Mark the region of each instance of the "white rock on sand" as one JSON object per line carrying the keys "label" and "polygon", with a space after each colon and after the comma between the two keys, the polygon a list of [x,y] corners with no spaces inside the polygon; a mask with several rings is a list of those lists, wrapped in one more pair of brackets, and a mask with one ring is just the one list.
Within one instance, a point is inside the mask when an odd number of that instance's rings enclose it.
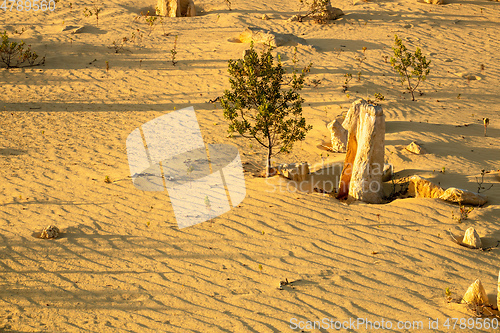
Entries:
{"label": "white rock on sand", "polygon": [[462,299],[462,303],[472,304],[477,305],[489,305],[489,302],[488,297],[484,288],[480,280],[478,278],[475,282],[470,285],[468,289],[464,295]]}
{"label": "white rock on sand", "polygon": [[484,205],[487,201],[487,197],[481,194],[457,188],[452,187],[445,190],[439,197],[440,199],[451,202],[460,203],[464,205],[471,205],[480,206]]}
{"label": "white rock on sand", "polygon": [[327,127],[331,135],[331,139],[332,151],[337,152],[344,152],[346,151],[348,131],[343,127],[341,122],[342,118],[337,118],[328,124]]}
{"label": "white rock on sand", "polygon": [[464,237],[462,241],[465,244],[477,249],[482,248],[482,242],[477,232],[473,227],[469,227],[466,231]]}
{"label": "white rock on sand", "polygon": [[408,151],[418,155],[425,154],[426,152],[422,147],[415,142],[411,142],[406,148]]}
{"label": "white rock on sand", "polygon": [[49,225],[43,229],[40,235],[40,238],[47,239],[54,238],[58,238],[59,236],[60,231],[59,230],[56,226],[52,225]]}

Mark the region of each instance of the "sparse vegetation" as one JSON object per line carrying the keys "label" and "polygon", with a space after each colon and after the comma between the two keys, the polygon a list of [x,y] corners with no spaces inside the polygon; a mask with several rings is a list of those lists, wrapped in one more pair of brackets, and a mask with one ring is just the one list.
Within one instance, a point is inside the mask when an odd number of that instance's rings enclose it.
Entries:
{"label": "sparse vegetation", "polygon": [[19,35],[23,34],[26,30],[25,26],[24,28],[23,26],[19,32],[17,29],[13,32],[16,34],[20,34]]}
{"label": "sparse vegetation", "polygon": [[314,86],[312,87],[317,88],[319,84],[320,85],[321,84],[321,80],[316,79],[312,79],[308,85],[310,86]]}
{"label": "sparse vegetation", "polygon": [[130,40],[132,42],[137,42],[137,45],[140,47],[144,46],[143,45],[143,39],[144,35],[143,34],[140,30],[141,29],[136,29],[136,31],[134,32],[132,32]]}
{"label": "sparse vegetation", "polygon": [[467,207],[461,204],[463,203],[459,202],[459,211],[460,215],[456,217],[452,211],[452,219],[458,221],[456,222],[460,223],[464,220],[467,220],[469,216],[469,215],[474,209],[474,207]]}
{"label": "sparse vegetation", "polygon": [[94,2],[93,2],[91,7],[89,8],[85,7],[84,10],[84,16],[86,17],[95,16],[96,20],[96,24],[98,28],[99,24],[99,13],[100,13],[102,9],[98,3]]}
{"label": "sparse vegetation", "polygon": [[395,179],[395,173],[393,173],[391,178],[392,188],[391,193],[385,197],[386,202],[390,202],[396,199],[401,198],[406,198],[408,195],[409,183],[410,185],[409,177],[404,177],[397,179]]}
{"label": "sparse vegetation", "polygon": [[117,41],[113,41],[111,46],[108,48],[110,48],[114,49],[115,53],[118,53],[124,50],[124,45],[125,47],[126,43],[130,41],[127,37],[123,37],[122,39]]}
{"label": "sparse vegetation", "polygon": [[345,79],[344,83],[342,87],[343,87],[343,93],[345,93],[349,88],[349,83],[352,79],[352,74],[348,73],[350,74],[344,74]]}
{"label": "sparse vegetation", "polygon": [[174,44],[172,49],[170,50],[171,54],[171,61],[173,66],[175,66],[177,62],[175,59],[176,59],[177,51],[177,44],[178,36],[176,35],[174,40]]}
{"label": "sparse vegetation", "polygon": [[483,118],[484,130],[484,135],[486,138],[487,134],[487,127],[489,124],[489,118]]}
{"label": "sparse vegetation", "polygon": [[159,20],[162,24],[163,26],[162,18],[158,19],[160,18],[157,16],[151,15],[149,11],[146,13],[141,12],[140,15],[136,16],[135,19],[136,20],[143,18],[146,23],[148,24],[149,30],[148,37],[153,32],[156,27],[157,20],[158,22]]}
{"label": "sparse vegetation", "polygon": [[383,94],[379,93],[375,93],[374,95],[375,99],[379,101],[383,101],[385,98],[385,96]]}
{"label": "sparse vegetation", "polygon": [[41,58],[41,60],[37,61],[39,57],[37,53],[31,50],[31,45],[26,45],[24,41],[18,42],[14,42],[10,40],[5,30],[4,33],[0,35],[2,42],[0,46],[0,61],[5,64],[7,68],[11,68],[28,67],[42,65],[45,61],[45,57]]}
{"label": "sparse vegetation", "polygon": [[272,47],[267,47],[259,57],[252,44],[242,60],[229,60],[228,67],[230,78],[231,90],[226,90],[221,99],[221,104],[224,110],[224,116],[229,122],[229,133],[238,132],[241,136],[256,140],[259,144],[267,149],[266,166],[266,176],[270,176],[271,166],[271,157],[280,153],[291,151],[294,142],[303,140],[312,126],[306,124],[305,119],[302,115],[302,105],[304,101],[299,94],[304,85],[304,77],[310,70],[312,63],[304,68],[299,76],[294,68],[290,81],[285,83],[286,72],[278,55],[278,63],[274,65],[274,58],[271,53]]}
{"label": "sparse vegetation", "polygon": [[[417,46],[415,53],[408,52],[406,46],[403,45],[402,40],[395,34],[395,46],[393,47],[394,55],[390,61],[392,66],[401,77],[401,81],[402,85],[408,84],[407,89],[412,94],[412,101],[415,101],[414,92],[421,82],[425,81],[427,76],[430,72],[430,65],[431,61],[427,61],[425,57],[422,54],[421,50]],[[415,78],[417,82],[413,82]]]}
{"label": "sparse vegetation", "polygon": [[490,184],[490,185],[487,189],[484,185],[483,187],[484,181],[484,177],[486,173],[490,173],[489,172],[483,169],[481,171],[481,177],[480,181],[476,176],[476,180],[478,187],[477,193],[479,193],[484,190],[485,191],[486,191],[492,188],[494,184]]}
{"label": "sparse vegetation", "polygon": [[445,290],[445,296],[447,301],[450,302],[452,301],[452,293],[449,287],[448,286]]}
{"label": "sparse vegetation", "polygon": [[204,199],[205,206],[208,212],[209,212],[210,222],[212,222],[213,224],[212,213],[212,208],[211,203],[208,196],[206,195]]}

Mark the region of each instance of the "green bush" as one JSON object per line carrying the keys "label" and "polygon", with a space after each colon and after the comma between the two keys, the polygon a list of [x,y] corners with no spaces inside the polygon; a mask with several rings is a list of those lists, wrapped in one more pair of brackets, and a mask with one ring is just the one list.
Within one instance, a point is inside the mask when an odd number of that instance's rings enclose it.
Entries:
{"label": "green bush", "polygon": [[4,33],[0,35],[2,42],[0,46],[0,61],[8,68],[27,67],[32,66],[36,66],[44,63],[46,57],[43,57],[40,61],[36,62],[39,56],[31,50],[31,45],[26,45],[24,41],[18,42],[11,42],[5,30]]}
{"label": "green bush", "polygon": [[292,149],[294,142],[304,140],[306,133],[313,127],[306,124],[305,118],[302,117],[302,104],[305,100],[298,94],[304,85],[304,77],[310,70],[312,63],[305,67],[299,76],[294,69],[292,77],[285,82],[286,72],[282,65],[279,56],[276,66],[271,52],[272,48],[268,47],[263,51],[260,58],[251,43],[251,48],[247,50],[243,60],[229,60],[228,67],[230,78],[231,90],[226,90],[221,99],[221,104],[224,110],[224,116],[229,122],[229,133],[237,132],[244,137],[254,139],[263,147],[267,148],[266,171],[266,176],[270,176],[271,164],[271,157],[282,152],[288,152]]}
{"label": "green bush", "polygon": [[[412,101],[415,101],[414,92],[421,82],[425,81],[427,76],[430,72],[429,66],[432,61],[426,61],[426,57],[422,55],[421,51],[417,46],[415,53],[408,52],[406,47],[403,45],[402,40],[395,34],[395,46],[393,47],[394,55],[390,61],[394,69],[400,74],[402,85],[408,84],[407,90],[412,94]],[[416,82],[414,82],[413,78],[416,78]]]}

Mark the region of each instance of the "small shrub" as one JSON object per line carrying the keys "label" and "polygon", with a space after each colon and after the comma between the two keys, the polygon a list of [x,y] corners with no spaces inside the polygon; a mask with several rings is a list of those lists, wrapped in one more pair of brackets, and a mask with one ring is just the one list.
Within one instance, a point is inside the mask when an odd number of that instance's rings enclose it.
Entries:
{"label": "small shrub", "polygon": [[344,74],[345,79],[344,83],[342,87],[343,87],[343,93],[344,93],[348,90],[349,86],[349,83],[352,79],[352,74]]}
{"label": "small shrub", "polygon": [[[420,48],[416,48],[415,54],[408,52],[406,47],[403,45],[402,40],[395,34],[395,46],[393,47],[394,55],[390,60],[391,64],[395,70],[401,77],[401,81],[402,85],[408,84],[407,90],[412,94],[412,101],[415,101],[414,92],[421,82],[425,81],[427,76],[430,72],[429,66],[431,62],[426,60],[425,56],[422,55]],[[412,81],[416,78],[416,82]]]}
{"label": "small shrub", "polygon": [[[135,20],[139,20],[139,19],[143,18],[146,23],[147,23],[149,27],[149,31],[148,36],[153,32],[156,27],[157,20],[158,22],[159,20],[162,24],[163,27],[163,23],[162,20],[161,18],[160,20],[158,16],[151,15],[149,11],[148,12],[144,14],[145,13],[141,12],[140,15],[135,17]],[[158,9],[156,12],[158,13]]]}
{"label": "small shrub", "polygon": [[143,45],[143,39],[144,35],[143,34],[140,30],[141,29],[136,29],[136,32],[132,32],[130,40],[132,42],[137,42],[137,45],[140,47],[144,46]]}
{"label": "small shrub", "polygon": [[479,193],[484,190],[485,191],[486,191],[492,188],[494,184],[490,184],[490,185],[487,189],[484,185],[483,187],[484,181],[484,177],[486,173],[488,173],[490,172],[483,169],[481,171],[481,177],[480,181],[476,176],[476,180],[478,187],[477,193]]}
{"label": "small shrub", "polygon": [[123,37],[122,39],[117,41],[113,41],[111,46],[109,46],[109,48],[114,49],[115,53],[118,53],[124,50],[124,45],[125,47],[126,43],[130,41],[127,37]]}
{"label": "small shrub", "polygon": [[484,135],[486,138],[487,134],[487,127],[489,124],[489,118],[483,118],[484,130]]}
{"label": "small shrub", "polygon": [[173,66],[175,66],[177,62],[175,59],[176,58],[177,50],[176,52],[178,36],[175,36],[174,43],[173,47],[170,52],[171,52],[171,61]]}
{"label": "small shrub", "polygon": [[317,88],[319,84],[320,85],[321,84],[321,80],[316,79],[312,79],[309,84],[309,86],[314,86],[312,87]]}
{"label": "small shrub", "polygon": [[85,17],[89,17],[94,15],[96,18],[96,25],[98,26],[99,13],[100,13],[102,9],[97,3],[93,3],[91,7],[89,8],[85,7],[84,10],[84,15]]}
{"label": "small shrub", "polygon": [[45,56],[40,61],[36,62],[39,57],[37,53],[31,50],[31,45],[26,45],[24,41],[18,42],[11,42],[5,30],[4,33],[0,35],[2,42],[0,46],[0,61],[5,64],[7,68],[13,68],[24,67],[37,66],[45,63]]}
{"label": "small shrub", "polygon": [[237,132],[243,137],[253,139],[267,149],[266,166],[266,176],[270,176],[271,168],[271,157],[280,153],[291,151],[294,142],[304,140],[306,133],[313,127],[306,124],[305,118],[302,117],[302,104],[304,100],[300,97],[299,92],[304,86],[304,77],[310,70],[312,63],[305,67],[299,76],[295,69],[290,80],[285,81],[286,72],[278,56],[278,63],[274,65],[274,59],[271,53],[272,48],[269,47],[263,51],[260,57],[254,49],[252,43],[250,49],[246,51],[244,59],[234,60],[229,60],[228,67],[231,89],[225,91],[221,100],[221,104],[224,110],[224,116],[229,122],[229,134]]}
{"label": "small shrub", "polygon": [[469,215],[474,209],[474,207],[467,207],[461,204],[463,203],[459,202],[459,208],[460,216],[455,216],[453,212],[452,213],[452,219],[458,221],[456,222],[460,223],[464,220],[467,220]]}

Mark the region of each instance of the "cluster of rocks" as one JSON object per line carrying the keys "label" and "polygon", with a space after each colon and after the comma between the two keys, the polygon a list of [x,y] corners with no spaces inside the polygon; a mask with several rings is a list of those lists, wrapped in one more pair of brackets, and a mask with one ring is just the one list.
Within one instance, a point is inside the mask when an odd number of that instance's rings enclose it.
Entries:
{"label": "cluster of rocks", "polygon": [[[339,118],[328,125],[332,133],[332,142],[338,149],[347,151],[339,181],[337,198],[342,199],[349,197],[371,203],[381,203],[383,199],[383,192],[382,183],[392,171],[392,166],[384,164],[385,118],[381,107],[370,104],[363,99],[359,99],[353,103],[341,125]],[[290,179],[303,180],[309,171],[305,163],[280,166],[278,173]]]}
{"label": "cluster of rocks", "polygon": [[414,197],[431,198],[438,198],[449,202],[458,203],[465,205],[483,206],[487,201],[487,197],[481,194],[453,187],[451,187],[445,190],[439,186],[424,178],[417,175],[410,177],[409,194]]}

